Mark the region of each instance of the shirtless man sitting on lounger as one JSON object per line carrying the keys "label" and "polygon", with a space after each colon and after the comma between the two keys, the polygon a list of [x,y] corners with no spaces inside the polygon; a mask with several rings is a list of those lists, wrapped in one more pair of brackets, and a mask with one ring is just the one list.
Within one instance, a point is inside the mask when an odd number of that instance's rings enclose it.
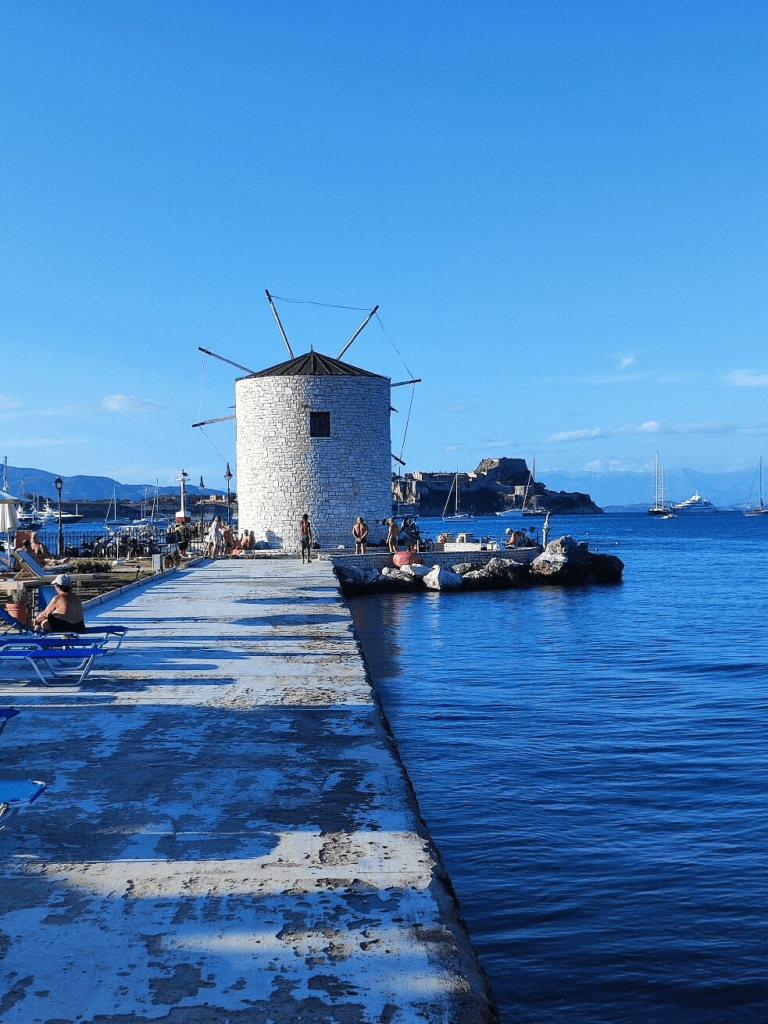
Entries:
{"label": "shirtless man sitting on lounger", "polygon": [[42,612],[34,620],[35,627],[41,627],[46,632],[81,632],[85,631],[83,606],[80,598],[71,592],[71,577],[67,574],[61,574],[53,580],[53,585],[56,591],[56,595]]}

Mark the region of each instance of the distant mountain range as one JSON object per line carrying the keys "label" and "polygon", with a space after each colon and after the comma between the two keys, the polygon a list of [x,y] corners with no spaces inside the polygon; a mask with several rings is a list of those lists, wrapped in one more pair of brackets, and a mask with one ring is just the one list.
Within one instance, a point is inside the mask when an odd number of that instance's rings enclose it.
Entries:
{"label": "distant mountain range", "polygon": [[[549,490],[579,491],[588,493],[600,507],[637,505],[646,508],[654,503],[654,482],[652,473],[584,473],[542,472],[541,479]],[[682,501],[698,492],[715,505],[723,507],[757,504],[759,498],[756,465],[753,469],[717,474],[706,473],[686,468],[665,472],[666,496],[669,503]]]}
{"label": "distant mountain range", "polygon": [[[600,507],[636,505],[646,507],[653,503],[653,479],[650,473],[574,473],[552,472],[541,474],[541,480],[549,490],[587,493]],[[709,474],[690,469],[666,471],[666,494],[669,501],[682,501],[697,491],[718,506],[741,506],[758,502],[757,470],[756,469],[717,474]],[[109,500],[115,492],[118,500],[140,502],[146,495],[150,497],[155,493],[155,484],[124,484],[107,477],[79,475],[63,478],[62,498],[65,502]],[[15,495],[36,495],[56,501],[55,474],[32,468],[19,468],[8,466],[8,490]],[[177,485],[156,488],[159,495],[179,494]],[[192,495],[197,496],[198,487],[190,480],[186,486]],[[220,494],[222,490],[205,488],[205,495]],[[768,476],[766,482],[766,497],[768,497]]]}
{"label": "distant mountain range", "polygon": [[[79,475],[70,477],[63,477],[62,498],[63,502],[108,500],[115,494],[118,500],[140,502],[146,496],[151,499],[156,492],[160,496],[179,494],[180,485],[157,487],[153,484],[123,484],[107,477]],[[54,482],[56,474],[32,468],[18,468],[7,466],[8,492],[15,496],[48,498],[55,503],[57,499],[57,490]],[[187,483],[187,490],[195,497],[199,496],[200,490],[190,479]],[[221,490],[205,488],[203,492],[206,496],[213,494],[221,494]]]}

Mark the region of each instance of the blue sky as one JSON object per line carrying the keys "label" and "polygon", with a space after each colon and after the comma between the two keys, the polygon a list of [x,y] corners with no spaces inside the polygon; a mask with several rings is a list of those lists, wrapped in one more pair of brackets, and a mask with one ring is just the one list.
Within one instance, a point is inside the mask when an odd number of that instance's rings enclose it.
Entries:
{"label": "blue sky", "polygon": [[131,0],[0,0],[1,144],[0,151],[0,333],[6,371],[0,384],[0,458],[57,473],[107,475],[127,483],[172,483],[182,467],[211,486],[223,486],[224,465],[236,457],[232,422],[193,431],[191,423],[231,413],[237,370],[200,354],[200,345],[257,371],[287,358],[263,292],[312,303],[277,303],[295,353],[314,348],[335,356],[373,305],[381,311],[344,358],[399,381],[416,375],[422,384],[393,391],[393,449],[412,469],[472,469],[483,456],[536,457],[540,477],[550,470],[651,470],[657,449],[665,465],[715,472],[752,466],[768,451],[768,353],[766,349],[768,6],[764,1],[526,0],[392,2],[191,0],[174,4]]}

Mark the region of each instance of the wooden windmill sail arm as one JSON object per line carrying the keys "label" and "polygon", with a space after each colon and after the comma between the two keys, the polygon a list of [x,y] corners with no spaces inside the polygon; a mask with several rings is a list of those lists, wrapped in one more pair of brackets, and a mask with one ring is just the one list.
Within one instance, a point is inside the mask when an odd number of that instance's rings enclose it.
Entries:
{"label": "wooden windmill sail arm", "polygon": [[366,326],[370,320],[376,313],[379,309],[379,305],[376,305],[357,329],[336,358],[340,359],[358,336]]}
{"label": "wooden windmill sail arm", "polygon": [[225,421],[229,420],[236,419],[236,414],[232,414],[227,416],[215,418],[199,422],[192,424],[192,428],[200,427],[211,424]]}
{"label": "wooden windmill sail arm", "polygon": [[284,330],[278,313],[271,295],[267,289],[264,289],[281,335],[288,351],[290,358],[295,357]]}
{"label": "wooden windmill sail arm", "polygon": [[249,374],[254,374],[256,371],[243,366],[202,347],[198,346],[199,350],[205,354],[209,355],[244,371]]}

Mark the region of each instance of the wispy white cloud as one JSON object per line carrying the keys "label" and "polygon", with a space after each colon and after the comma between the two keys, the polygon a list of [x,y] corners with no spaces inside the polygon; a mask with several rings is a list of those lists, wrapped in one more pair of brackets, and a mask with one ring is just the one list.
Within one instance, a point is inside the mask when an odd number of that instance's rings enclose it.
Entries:
{"label": "wispy white cloud", "polygon": [[756,427],[748,428],[730,423],[712,422],[665,423],[656,419],[635,424],[624,424],[618,427],[605,429],[599,427],[554,433],[544,440],[548,443],[565,443],[588,440],[595,438],[602,439],[630,435],[655,435],[674,436],[698,434],[712,436],[724,436],[744,432],[749,429],[757,432],[764,428]]}
{"label": "wispy white cloud", "polygon": [[619,459],[596,459],[589,462],[583,466],[582,471],[592,473],[617,473],[646,471],[648,464],[645,462],[639,463],[635,461],[631,461],[625,458]]}
{"label": "wispy white cloud", "polygon": [[616,368],[613,372],[593,374],[577,378],[578,383],[597,386],[607,386],[645,381],[653,382],[660,385],[677,385],[701,383],[705,378],[701,373],[678,373],[662,372],[657,369],[643,369],[638,366],[638,360],[635,354],[619,354],[613,357],[616,363]]}
{"label": "wispy white cloud", "polygon": [[764,387],[768,386],[768,373],[761,372],[753,369],[738,369],[727,372],[723,378],[727,385],[741,387],[745,386],[752,387]]}
{"label": "wispy white cloud", "polygon": [[119,394],[106,395],[101,401],[101,406],[109,412],[114,413],[148,414],[168,411],[166,407],[152,400]]}
{"label": "wispy white cloud", "polygon": [[674,434],[693,434],[724,435],[736,433],[740,429],[735,425],[730,423],[708,422],[692,422],[686,423],[669,425],[667,432]]}
{"label": "wispy white cloud", "polygon": [[546,442],[567,442],[602,436],[603,432],[602,428],[597,428],[558,432],[546,438]]}
{"label": "wispy white cloud", "polygon": [[666,423],[655,420],[636,424],[627,424],[608,432],[614,435],[634,435],[657,434],[665,435],[716,434],[720,435],[734,433],[739,429],[733,424],[712,421],[680,423]]}
{"label": "wispy white cloud", "polygon": [[16,409],[22,407],[22,402],[19,400],[7,395],[0,395],[0,412],[7,410]]}
{"label": "wispy white cloud", "polygon": [[447,412],[454,414],[463,414],[478,411],[475,406],[465,403],[453,403],[447,406]]}
{"label": "wispy white cloud", "polygon": [[626,424],[614,429],[610,433],[617,435],[626,434],[647,434],[660,433],[664,431],[664,425],[659,421],[647,421],[640,424]]}

